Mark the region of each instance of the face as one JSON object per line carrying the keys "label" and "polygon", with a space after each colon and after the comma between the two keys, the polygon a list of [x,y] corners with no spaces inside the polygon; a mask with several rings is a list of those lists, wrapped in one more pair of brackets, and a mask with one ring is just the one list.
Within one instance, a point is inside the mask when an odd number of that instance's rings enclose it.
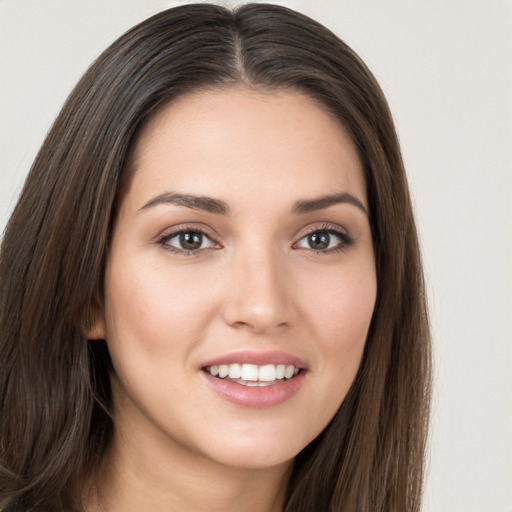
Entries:
{"label": "face", "polygon": [[360,363],[377,292],[374,259],[362,168],[355,147],[338,121],[312,100],[296,92],[255,92],[237,88],[188,94],[156,113],[142,130],[132,151],[133,176],[119,206],[106,274],[104,314],[94,329],[106,338],[114,366],[112,379],[116,433],[144,450],[243,468],[265,468],[288,462],[324,429],[346,396]]}

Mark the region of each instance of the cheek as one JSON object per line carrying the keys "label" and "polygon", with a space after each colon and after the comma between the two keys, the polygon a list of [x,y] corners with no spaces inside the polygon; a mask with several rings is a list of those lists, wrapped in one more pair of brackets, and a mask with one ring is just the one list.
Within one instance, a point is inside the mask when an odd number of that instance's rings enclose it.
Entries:
{"label": "cheek", "polygon": [[348,265],[343,269],[329,269],[324,273],[316,273],[314,287],[309,283],[303,282],[301,291],[303,296],[301,316],[308,331],[308,339],[314,340],[314,353],[310,381],[313,406],[308,409],[315,421],[307,426],[307,436],[312,439],[320,433],[334,416],[345,398],[354,380],[360,365],[370,323],[373,313],[376,295],[376,280],[372,259],[367,266]]}
{"label": "cheek", "polygon": [[317,277],[314,288],[310,285],[304,287],[305,302],[312,322],[325,333],[325,337],[334,341],[338,339],[352,340],[356,342],[361,338],[361,334],[366,335],[373,312],[376,298],[376,282],[374,268],[370,265],[366,270],[358,272],[352,272],[350,268],[336,274]]}
{"label": "cheek", "polygon": [[191,333],[209,320],[214,310],[216,291],[212,286],[204,286],[204,279],[200,274],[180,271],[170,272],[169,265],[161,265],[157,262],[126,265],[122,262],[111,269],[108,275],[106,305],[107,323],[111,335],[122,337],[121,333],[134,337],[148,349],[157,348],[161,345],[168,345],[171,339],[180,339],[182,334]]}
{"label": "cheek", "polygon": [[331,381],[339,382],[346,390],[350,386],[359,366],[364,348],[370,323],[373,313],[376,296],[376,281],[373,263],[358,269],[348,268],[343,272],[329,276],[317,276],[316,287],[307,287],[306,297],[303,313],[309,320],[312,331],[311,336],[316,340],[318,353],[321,353],[321,371],[325,372],[325,377]]}

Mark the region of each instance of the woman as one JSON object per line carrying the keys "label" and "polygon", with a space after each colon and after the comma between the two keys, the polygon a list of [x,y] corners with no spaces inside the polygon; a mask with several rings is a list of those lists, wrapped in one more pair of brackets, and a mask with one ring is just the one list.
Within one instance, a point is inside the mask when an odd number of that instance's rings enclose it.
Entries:
{"label": "woman", "polygon": [[39,153],[5,233],[0,261],[1,383],[1,510],[103,510],[414,511],[420,508],[430,380],[430,348],[420,257],[404,169],[391,117],[381,91],[367,68],[345,44],[316,22],[283,7],[250,4],[231,11],[211,5],[188,5],[164,11],[129,31],[101,55],[71,94]]}

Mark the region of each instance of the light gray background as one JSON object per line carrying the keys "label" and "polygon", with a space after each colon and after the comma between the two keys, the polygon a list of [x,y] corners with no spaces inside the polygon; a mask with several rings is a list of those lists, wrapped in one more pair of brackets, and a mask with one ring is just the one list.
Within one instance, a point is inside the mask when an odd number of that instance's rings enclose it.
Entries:
{"label": "light gray background", "polygon": [[[431,458],[425,510],[433,512],[512,512],[512,98],[512,2],[508,0],[297,0],[278,2],[304,12],[324,23],[356,49],[374,72],[387,95],[396,120],[415,201],[427,273],[435,343],[436,379]],[[0,0],[0,231],[4,227],[35,153],[68,93],[94,57],[127,28],[155,12],[182,2],[145,0]]]}

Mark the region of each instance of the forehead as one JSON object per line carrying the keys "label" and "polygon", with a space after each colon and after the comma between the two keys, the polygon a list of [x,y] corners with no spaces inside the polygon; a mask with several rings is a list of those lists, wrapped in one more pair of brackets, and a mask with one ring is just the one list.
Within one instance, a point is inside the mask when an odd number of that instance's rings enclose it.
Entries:
{"label": "forehead", "polygon": [[168,190],[175,190],[221,197],[229,193],[249,196],[255,192],[266,194],[273,192],[311,196],[342,191],[357,193],[365,203],[365,186],[360,159],[348,133],[339,120],[316,101],[297,91],[256,91],[238,87],[226,89],[201,91],[182,96],[159,110],[141,130],[132,150],[130,166],[134,171],[131,188],[141,197]]}

